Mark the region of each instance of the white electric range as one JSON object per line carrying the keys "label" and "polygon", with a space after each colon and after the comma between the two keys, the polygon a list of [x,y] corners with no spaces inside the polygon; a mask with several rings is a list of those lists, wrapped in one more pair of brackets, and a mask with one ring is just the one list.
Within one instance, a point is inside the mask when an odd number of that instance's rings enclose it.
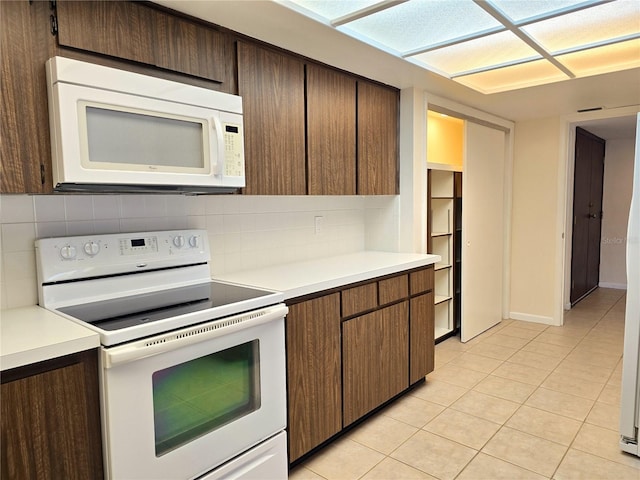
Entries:
{"label": "white electric range", "polygon": [[99,333],[101,340],[100,368],[105,471],[109,479],[133,478],[140,479],[287,478],[286,435],[286,399],[284,321],[287,310],[281,293],[211,280],[209,244],[205,230],[181,230],[52,238],[36,240],[36,252],[40,305]]}

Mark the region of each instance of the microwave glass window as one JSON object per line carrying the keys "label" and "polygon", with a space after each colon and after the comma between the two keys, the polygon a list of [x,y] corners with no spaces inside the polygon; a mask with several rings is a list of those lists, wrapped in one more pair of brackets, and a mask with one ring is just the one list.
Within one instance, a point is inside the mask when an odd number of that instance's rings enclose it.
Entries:
{"label": "microwave glass window", "polygon": [[131,165],[152,165],[162,167],[175,167],[204,168],[203,135],[203,125],[199,122],[134,113],[87,106],[86,110],[87,128],[87,136],[90,162],[126,164]]}
{"label": "microwave glass window", "polygon": [[155,372],[152,376],[156,457],[160,456],[197,438],[260,408],[259,359],[259,341],[255,340],[231,348]]}

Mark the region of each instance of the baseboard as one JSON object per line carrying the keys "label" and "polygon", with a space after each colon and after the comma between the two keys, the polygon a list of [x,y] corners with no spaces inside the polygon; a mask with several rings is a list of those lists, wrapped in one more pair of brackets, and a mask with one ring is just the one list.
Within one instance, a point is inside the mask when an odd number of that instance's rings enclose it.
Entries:
{"label": "baseboard", "polygon": [[526,321],[534,323],[537,323],[549,325],[555,325],[553,326],[560,325],[555,322],[553,318],[551,317],[536,315],[529,314],[517,312],[510,312],[509,318],[516,320]]}
{"label": "baseboard", "polygon": [[599,282],[599,287],[604,288],[619,289],[626,290],[627,288],[627,284],[611,283],[605,282],[601,282],[600,284]]}

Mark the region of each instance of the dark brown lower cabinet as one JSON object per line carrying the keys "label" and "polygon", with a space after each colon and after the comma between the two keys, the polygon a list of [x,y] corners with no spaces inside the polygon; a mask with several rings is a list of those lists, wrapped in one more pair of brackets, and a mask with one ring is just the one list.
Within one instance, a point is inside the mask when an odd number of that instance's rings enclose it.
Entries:
{"label": "dark brown lower cabinet", "polygon": [[335,293],[314,299],[291,305],[286,320],[286,337],[288,380],[288,419],[289,461],[292,462],[340,431],[342,427],[341,391],[340,306],[340,293]]}
{"label": "dark brown lower cabinet", "polygon": [[289,462],[294,463],[360,419],[424,378],[434,367],[434,309],[433,294],[434,272],[432,265],[345,286],[332,291],[320,292],[315,296],[288,301],[289,311],[286,320]]}
{"label": "dark brown lower cabinet", "polygon": [[413,384],[422,379],[429,373],[434,370],[434,346],[435,342],[434,335],[434,295],[432,291],[410,299],[410,324],[409,328],[410,332],[410,383]]}
{"label": "dark brown lower cabinet", "polygon": [[98,383],[97,351],[92,350],[2,372],[1,399],[1,479],[49,479],[82,480],[103,478],[99,390]]}
{"label": "dark brown lower cabinet", "polygon": [[348,425],[409,387],[408,364],[408,302],[404,302],[343,322],[343,373],[344,427]]}

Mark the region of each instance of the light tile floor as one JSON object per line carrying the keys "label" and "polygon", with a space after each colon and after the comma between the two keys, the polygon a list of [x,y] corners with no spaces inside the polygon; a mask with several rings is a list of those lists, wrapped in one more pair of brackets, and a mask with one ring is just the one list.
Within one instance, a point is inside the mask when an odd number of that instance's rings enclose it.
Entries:
{"label": "light tile floor", "polygon": [[291,471],[291,480],[322,479],[438,479],[442,480],[545,479],[640,479],[640,458],[619,451],[618,428],[624,325],[625,291],[600,288],[566,314],[563,327],[555,327],[507,319],[465,345],[454,337],[436,345],[436,369],[424,383]]}

